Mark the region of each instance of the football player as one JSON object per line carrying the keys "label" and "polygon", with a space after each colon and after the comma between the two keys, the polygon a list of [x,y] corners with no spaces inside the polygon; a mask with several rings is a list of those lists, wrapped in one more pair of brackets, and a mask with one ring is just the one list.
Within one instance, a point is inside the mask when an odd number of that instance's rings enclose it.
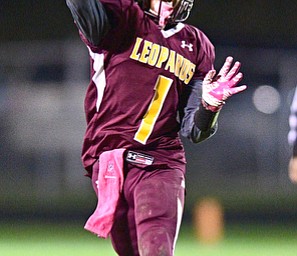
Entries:
{"label": "football player", "polygon": [[[87,125],[82,152],[82,160],[87,173],[92,179],[94,188],[99,198],[99,208],[109,211],[108,216],[97,215],[99,220],[87,225],[87,229],[103,237],[110,236],[114,248],[118,255],[128,256],[137,255],[145,256],[173,255],[181,221],[184,204],[185,180],[185,153],[179,134],[188,138],[196,144],[210,137],[216,132],[218,114],[229,97],[246,89],[245,85],[237,86],[242,78],[239,61],[233,64],[233,57],[228,57],[217,75],[214,66],[215,53],[213,45],[203,32],[196,27],[183,23],[188,17],[193,6],[193,0],[175,0],[171,1],[153,0],[66,0],[82,40],[88,48],[91,62],[91,77],[85,100],[85,108]],[[117,165],[115,154],[119,151],[124,163],[120,167],[122,174],[117,176],[114,171]],[[123,181],[113,183],[111,182],[122,177]],[[104,172],[107,171],[100,180],[100,173]],[[95,231],[100,225],[101,230]],[[108,232],[100,233],[103,229]]]}

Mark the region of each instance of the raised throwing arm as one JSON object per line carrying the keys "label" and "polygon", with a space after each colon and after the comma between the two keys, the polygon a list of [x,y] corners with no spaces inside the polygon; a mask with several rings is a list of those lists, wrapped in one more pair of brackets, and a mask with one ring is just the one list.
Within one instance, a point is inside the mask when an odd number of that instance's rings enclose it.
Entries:
{"label": "raised throwing arm", "polygon": [[110,23],[108,17],[104,8],[101,2],[97,0],[66,0],[66,3],[71,12],[73,18],[79,30],[90,43],[94,46],[99,46],[102,40],[110,28]]}

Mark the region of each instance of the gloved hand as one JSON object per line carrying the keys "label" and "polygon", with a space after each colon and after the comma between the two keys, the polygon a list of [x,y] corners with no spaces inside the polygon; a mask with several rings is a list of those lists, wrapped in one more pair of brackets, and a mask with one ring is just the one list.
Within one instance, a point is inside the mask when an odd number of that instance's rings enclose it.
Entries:
{"label": "gloved hand", "polygon": [[225,103],[225,102],[229,97],[246,89],[248,87],[245,85],[234,87],[239,83],[243,77],[243,74],[239,71],[241,63],[237,61],[231,69],[231,66],[233,61],[233,57],[227,57],[225,62],[223,66],[216,77],[216,70],[210,70],[205,77],[203,82],[202,89],[202,102],[205,108],[214,112],[219,111]]}

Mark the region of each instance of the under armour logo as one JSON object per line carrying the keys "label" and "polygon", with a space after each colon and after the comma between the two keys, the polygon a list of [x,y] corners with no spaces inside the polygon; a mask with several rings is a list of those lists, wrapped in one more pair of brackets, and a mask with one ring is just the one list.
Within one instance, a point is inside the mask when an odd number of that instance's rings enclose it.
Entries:
{"label": "under armour logo", "polygon": [[191,44],[186,44],[186,40],[185,42],[184,40],[180,42],[182,43],[181,46],[182,48],[186,48],[186,47],[190,50],[188,51],[193,51],[193,44],[189,43]]}

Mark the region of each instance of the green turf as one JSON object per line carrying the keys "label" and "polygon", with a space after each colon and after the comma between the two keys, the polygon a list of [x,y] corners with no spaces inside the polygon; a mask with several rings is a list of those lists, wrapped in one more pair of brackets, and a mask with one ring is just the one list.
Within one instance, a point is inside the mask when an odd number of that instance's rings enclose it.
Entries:
{"label": "green turf", "polygon": [[[12,223],[0,223],[0,256],[42,256],[93,256],[97,255],[108,256],[115,256],[110,244],[109,240],[100,239],[82,229],[82,223],[64,224],[10,222]],[[195,237],[191,228],[187,225],[183,225],[176,249],[176,256],[253,256],[297,256],[297,226],[287,225],[247,225],[226,225],[224,238],[221,242],[211,245],[201,244]]]}

